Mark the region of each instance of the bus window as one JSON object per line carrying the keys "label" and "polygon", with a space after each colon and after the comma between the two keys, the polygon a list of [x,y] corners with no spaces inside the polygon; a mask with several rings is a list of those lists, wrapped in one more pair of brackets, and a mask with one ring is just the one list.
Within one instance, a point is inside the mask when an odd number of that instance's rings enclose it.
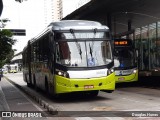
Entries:
{"label": "bus window", "polygon": [[57,52],[57,62],[60,62],[62,64],[70,64],[70,52],[68,44],[66,41],[60,41],[62,42],[58,42],[56,49],[58,50],[56,50]]}

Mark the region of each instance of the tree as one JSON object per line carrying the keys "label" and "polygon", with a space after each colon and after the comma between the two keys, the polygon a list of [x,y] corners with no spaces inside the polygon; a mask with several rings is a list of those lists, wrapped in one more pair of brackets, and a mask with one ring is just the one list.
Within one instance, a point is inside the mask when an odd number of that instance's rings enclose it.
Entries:
{"label": "tree", "polygon": [[[11,31],[2,29],[0,32],[0,68],[4,65],[6,61],[8,61],[8,56],[10,56],[11,52],[12,53],[13,53],[12,46],[13,45],[15,44],[16,40],[12,38],[13,35]],[[9,58],[10,59],[12,58],[10,57]]]}

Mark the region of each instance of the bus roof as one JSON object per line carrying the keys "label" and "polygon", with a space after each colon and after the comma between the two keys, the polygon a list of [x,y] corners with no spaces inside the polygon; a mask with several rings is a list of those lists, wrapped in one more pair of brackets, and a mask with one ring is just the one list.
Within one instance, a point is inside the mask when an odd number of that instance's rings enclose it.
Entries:
{"label": "bus roof", "polygon": [[[110,29],[107,26],[103,25],[99,22],[95,21],[83,20],[60,20],[62,21],[54,22],[50,23],[47,28],[46,28],[39,34],[35,37],[29,40],[32,43],[42,36],[49,32],[50,31],[54,30],[52,31],[68,30],[72,30],[70,29],[77,30],[96,30],[94,29],[104,30],[108,31]],[[23,51],[26,50],[27,46],[25,47],[24,47]]]}
{"label": "bus roof", "polygon": [[96,29],[94,28],[99,29],[110,29],[106,26],[105,26],[98,22],[94,21],[80,20],[61,20],[63,21],[55,22],[52,23],[48,26],[51,26],[53,30],[65,30],[74,29],[79,30],[83,29],[81,30],[90,29]]}

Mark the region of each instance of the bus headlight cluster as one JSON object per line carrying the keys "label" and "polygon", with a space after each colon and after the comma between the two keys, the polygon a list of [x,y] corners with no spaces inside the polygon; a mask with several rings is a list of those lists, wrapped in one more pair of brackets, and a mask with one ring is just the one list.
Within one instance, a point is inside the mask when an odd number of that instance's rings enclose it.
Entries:
{"label": "bus headlight cluster", "polygon": [[66,72],[56,69],[56,74],[63,77],[69,78],[69,74]]}
{"label": "bus headlight cluster", "polygon": [[135,74],[137,71],[138,70],[133,70],[133,74]]}
{"label": "bus headlight cluster", "polygon": [[107,75],[113,74],[112,73],[114,72],[114,68],[110,68],[109,70],[108,68]]}

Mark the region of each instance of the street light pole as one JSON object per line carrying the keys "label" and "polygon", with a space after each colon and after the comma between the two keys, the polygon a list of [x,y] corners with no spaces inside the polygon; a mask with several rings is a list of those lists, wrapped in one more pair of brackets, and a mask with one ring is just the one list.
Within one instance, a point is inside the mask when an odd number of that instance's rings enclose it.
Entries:
{"label": "street light pole", "polygon": [[2,0],[0,0],[0,17],[3,9],[3,4]]}

